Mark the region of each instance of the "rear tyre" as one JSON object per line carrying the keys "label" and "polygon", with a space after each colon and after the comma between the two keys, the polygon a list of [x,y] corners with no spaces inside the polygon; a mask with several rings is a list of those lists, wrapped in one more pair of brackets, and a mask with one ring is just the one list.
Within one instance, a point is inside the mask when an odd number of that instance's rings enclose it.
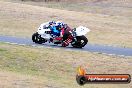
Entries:
{"label": "rear tyre", "polygon": [[88,42],[88,39],[84,36],[78,36],[76,37],[77,41],[73,44],[71,45],[75,48],[81,48],[85,46]]}
{"label": "rear tyre", "polygon": [[35,32],[32,36],[32,41],[36,43],[41,44],[43,43],[40,35],[36,32],[36,34]]}

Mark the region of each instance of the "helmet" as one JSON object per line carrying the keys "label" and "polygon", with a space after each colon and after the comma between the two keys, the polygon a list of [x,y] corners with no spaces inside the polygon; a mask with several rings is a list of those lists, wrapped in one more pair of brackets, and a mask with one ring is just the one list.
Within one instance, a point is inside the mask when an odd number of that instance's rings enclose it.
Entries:
{"label": "helmet", "polygon": [[64,23],[60,21],[57,21],[56,24],[56,26],[60,26],[58,25],[62,26]]}
{"label": "helmet", "polygon": [[50,21],[49,24],[51,25],[57,23],[54,21]]}
{"label": "helmet", "polygon": [[63,28],[64,24],[63,22],[59,21],[58,22],[57,20],[56,25],[59,29]]}

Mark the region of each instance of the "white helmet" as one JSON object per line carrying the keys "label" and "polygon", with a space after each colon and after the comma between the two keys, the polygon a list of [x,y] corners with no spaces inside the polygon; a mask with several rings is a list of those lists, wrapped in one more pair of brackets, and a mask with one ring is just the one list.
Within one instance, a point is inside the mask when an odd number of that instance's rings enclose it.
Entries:
{"label": "white helmet", "polygon": [[64,23],[60,21],[57,21],[56,24],[56,26],[63,26]]}

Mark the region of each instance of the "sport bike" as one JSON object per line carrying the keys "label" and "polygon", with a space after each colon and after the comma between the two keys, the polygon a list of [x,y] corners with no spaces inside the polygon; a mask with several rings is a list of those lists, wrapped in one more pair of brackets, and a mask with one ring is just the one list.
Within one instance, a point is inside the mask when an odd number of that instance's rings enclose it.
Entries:
{"label": "sport bike", "polygon": [[[32,35],[32,41],[38,44],[46,43],[47,42],[55,44],[62,44],[63,42],[64,41],[62,37],[58,37],[53,35],[50,29],[51,28],[47,28],[46,29],[45,24],[41,24],[37,31],[37,32]],[[73,31],[70,32],[73,38],[71,42],[70,41],[71,46],[77,48],[81,48],[85,46],[88,42],[88,40],[85,35],[89,32],[90,32],[90,28],[89,30],[88,28],[81,26],[78,27],[71,30]]]}

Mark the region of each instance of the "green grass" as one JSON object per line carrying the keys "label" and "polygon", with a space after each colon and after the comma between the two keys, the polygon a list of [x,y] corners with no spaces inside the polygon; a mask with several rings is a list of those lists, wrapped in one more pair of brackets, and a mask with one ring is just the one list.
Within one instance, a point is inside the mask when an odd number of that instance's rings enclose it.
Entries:
{"label": "green grass", "polygon": [[[53,60],[54,59],[55,59],[53,56],[52,58],[52,52],[48,52],[53,50],[51,49],[44,49],[44,53],[42,50],[43,53],[39,52],[39,49],[37,52],[33,50],[32,52],[32,50],[28,50],[29,48],[30,47],[26,47],[22,49],[22,46],[19,50],[19,46],[15,46],[17,47],[11,48],[9,50],[9,46],[8,49],[8,50],[2,48],[1,47],[0,52],[3,52],[0,55],[2,57],[0,63],[0,64],[4,66],[1,68],[6,69],[11,71],[22,72],[30,74],[40,75],[44,75],[46,74],[42,72],[45,71],[43,70],[48,71],[52,73],[56,72],[57,70],[54,69],[58,69],[58,70],[62,67],[64,67],[62,63],[59,63]],[[70,70],[70,65],[69,64],[65,65],[66,70],[68,67]],[[59,58],[56,58],[57,59],[59,60]],[[3,45],[2,43],[1,45]],[[58,55],[56,56],[58,57]],[[58,66],[55,66],[56,65]],[[50,66],[52,67],[49,67]]]}
{"label": "green grass", "polygon": [[[87,69],[88,73],[101,73],[99,74],[105,73],[109,74],[110,73],[127,73],[132,74],[131,72],[132,68],[131,69],[130,63],[132,62],[131,57],[124,57],[110,56],[99,54],[92,53],[88,52],[76,51],[70,51],[62,49],[43,48],[26,46],[10,45],[11,44],[0,43],[0,71],[11,71],[15,73],[25,74],[33,76],[37,76],[37,77],[42,79],[43,80],[47,80],[47,83],[50,84],[49,82],[53,82],[53,86],[68,88],[69,87],[73,88],[77,88],[79,87],[76,83],[75,79],[76,71],[77,67],[81,65],[85,67]],[[97,85],[86,85],[83,87],[89,86],[95,88],[109,88],[107,87],[112,88],[114,87],[119,88],[125,88],[123,87],[129,88],[130,85],[122,85],[124,86],[116,85],[103,85],[105,86]]]}
{"label": "green grass", "polygon": [[1,52],[7,51],[4,49],[0,49],[0,53]]}

